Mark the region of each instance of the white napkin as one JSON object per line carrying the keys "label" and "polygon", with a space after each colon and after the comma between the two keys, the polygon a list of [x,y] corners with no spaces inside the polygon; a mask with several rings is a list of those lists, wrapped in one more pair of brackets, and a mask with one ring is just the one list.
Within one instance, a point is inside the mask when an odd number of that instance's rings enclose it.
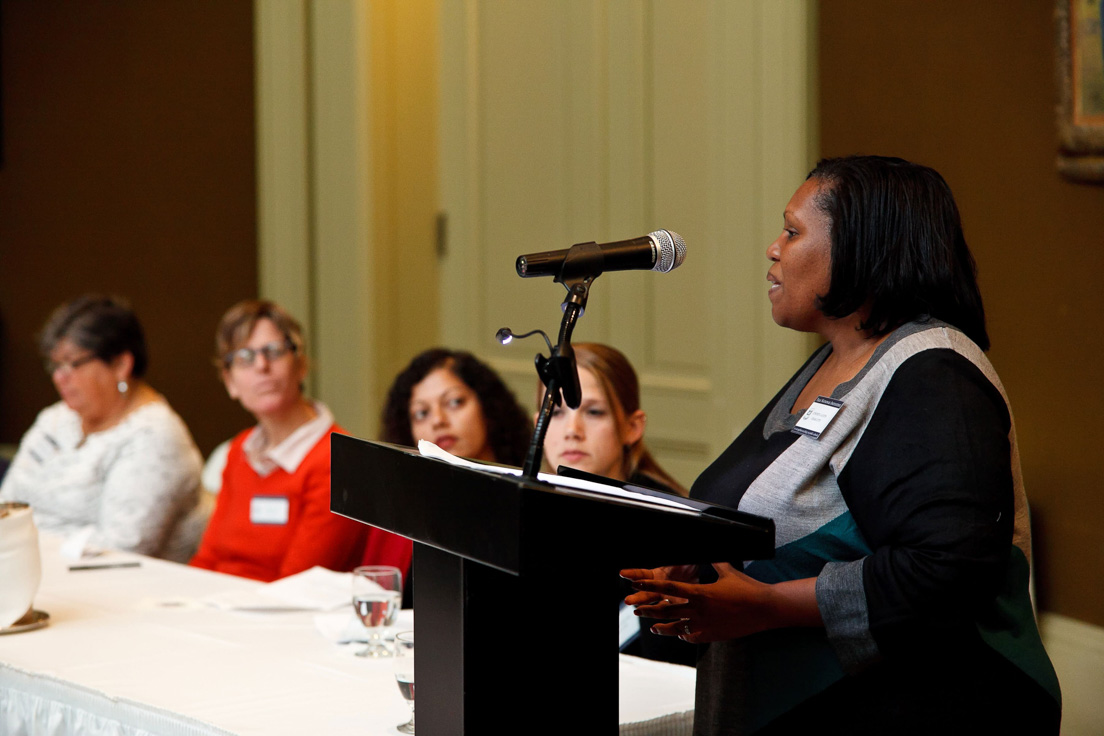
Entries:
{"label": "white napkin", "polygon": [[[344,644],[355,642],[367,642],[369,638],[369,631],[352,611],[347,612],[323,613],[313,616],[315,626],[322,636],[333,643]],[[412,609],[403,609],[398,612],[393,626],[385,630],[384,635],[385,640],[391,638],[396,631],[412,630],[414,626],[414,618]]]}

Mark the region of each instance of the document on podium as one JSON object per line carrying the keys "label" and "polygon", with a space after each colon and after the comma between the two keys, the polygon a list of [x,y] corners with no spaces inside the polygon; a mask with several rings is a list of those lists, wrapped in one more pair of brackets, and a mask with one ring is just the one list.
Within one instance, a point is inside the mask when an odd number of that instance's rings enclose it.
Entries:
{"label": "document on podium", "polygon": [[[671,511],[692,514],[700,513],[699,508],[688,503],[684,503],[673,497],[660,497],[636,492],[617,486],[576,478],[540,472],[537,479],[561,487],[594,493],[649,506],[659,506]],[[441,460],[461,467],[504,475],[521,476],[523,472],[518,468],[485,464],[471,461],[454,455],[427,440],[419,440],[418,447],[420,454],[427,457]]]}

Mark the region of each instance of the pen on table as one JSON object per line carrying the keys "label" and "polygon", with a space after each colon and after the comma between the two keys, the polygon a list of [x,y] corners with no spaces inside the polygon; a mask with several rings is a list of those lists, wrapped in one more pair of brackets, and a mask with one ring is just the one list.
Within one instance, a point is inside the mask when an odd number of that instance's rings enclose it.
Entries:
{"label": "pen on table", "polygon": [[70,571],[80,571],[104,569],[117,568],[133,568],[141,566],[139,561],[130,561],[126,562],[106,563],[95,564],[73,565],[68,566]]}

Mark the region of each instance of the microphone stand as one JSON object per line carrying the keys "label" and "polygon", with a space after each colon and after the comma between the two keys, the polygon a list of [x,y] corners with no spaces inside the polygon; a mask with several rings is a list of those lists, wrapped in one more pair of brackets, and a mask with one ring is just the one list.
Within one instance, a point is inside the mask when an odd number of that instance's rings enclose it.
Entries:
{"label": "microphone stand", "polygon": [[523,476],[536,479],[543,457],[543,447],[553,409],[562,403],[575,410],[581,403],[581,391],[574,351],[570,343],[571,337],[578,320],[584,313],[591,283],[601,274],[601,251],[596,243],[583,243],[570,247],[556,281],[564,284],[569,293],[562,305],[563,315],[557,344],[548,359],[538,353],[535,359],[537,372],[546,388],[523,469]]}

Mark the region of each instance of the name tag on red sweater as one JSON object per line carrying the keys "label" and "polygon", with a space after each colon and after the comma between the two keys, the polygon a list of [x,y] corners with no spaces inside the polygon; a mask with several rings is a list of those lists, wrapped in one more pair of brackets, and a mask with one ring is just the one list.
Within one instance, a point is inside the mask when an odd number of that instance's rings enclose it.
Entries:
{"label": "name tag on red sweater", "polygon": [[261,525],[283,525],[288,522],[290,505],[288,497],[272,496],[256,496],[251,499],[250,508],[250,523]]}

